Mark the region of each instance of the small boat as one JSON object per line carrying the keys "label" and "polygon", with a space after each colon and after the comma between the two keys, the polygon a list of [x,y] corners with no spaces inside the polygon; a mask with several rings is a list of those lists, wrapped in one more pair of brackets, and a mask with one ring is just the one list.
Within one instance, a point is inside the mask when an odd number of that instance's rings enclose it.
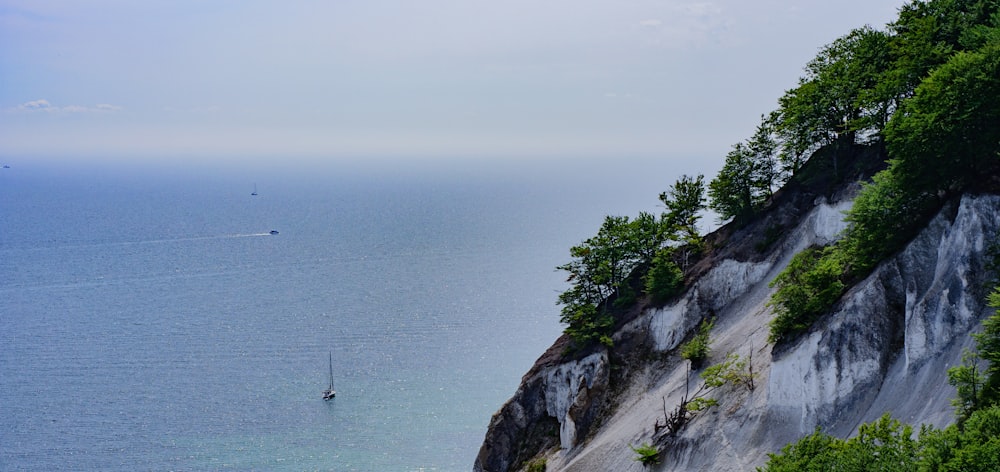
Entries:
{"label": "small boat", "polygon": [[276,230],[271,230],[269,233],[269,234],[274,235],[276,235],[280,233]]}
{"label": "small boat", "polygon": [[256,183],[254,183],[254,189],[252,193],[251,194],[252,196],[256,196],[258,195]]}
{"label": "small boat", "polygon": [[332,352],[330,353],[329,368],[329,387],[323,391],[323,400],[329,400],[334,398],[336,394],[334,387],[333,379],[332,362]]}

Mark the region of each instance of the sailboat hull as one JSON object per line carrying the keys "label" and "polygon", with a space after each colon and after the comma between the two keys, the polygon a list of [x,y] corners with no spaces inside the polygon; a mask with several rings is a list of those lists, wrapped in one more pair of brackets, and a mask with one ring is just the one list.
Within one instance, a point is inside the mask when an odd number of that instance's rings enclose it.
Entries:
{"label": "sailboat hull", "polygon": [[332,353],[331,351],[329,361],[329,388],[323,391],[323,400],[328,400],[333,399],[336,395],[334,388],[333,380],[332,357]]}

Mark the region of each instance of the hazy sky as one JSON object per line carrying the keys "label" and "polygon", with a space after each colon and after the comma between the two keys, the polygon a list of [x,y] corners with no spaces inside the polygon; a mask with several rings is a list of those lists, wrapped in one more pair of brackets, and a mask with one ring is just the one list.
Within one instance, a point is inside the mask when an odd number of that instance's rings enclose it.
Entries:
{"label": "hazy sky", "polygon": [[0,158],[7,160],[37,156],[129,156],[134,158],[240,156],[293,156],[329,159],[354,156],[450,156],[454,157],[627,156],[721,160],[731,145],[749,136],[762,114],[774,109],[778,96],[796,83],[804,65],[822,45],[866,23],[880,28],[894,18],[903,0],[490,0],[0,0]]}

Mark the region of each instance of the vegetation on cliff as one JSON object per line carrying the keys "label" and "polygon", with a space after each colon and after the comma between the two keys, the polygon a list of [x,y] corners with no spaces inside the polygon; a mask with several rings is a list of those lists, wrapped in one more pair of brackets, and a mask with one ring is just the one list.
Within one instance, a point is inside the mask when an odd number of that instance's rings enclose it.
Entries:
{"label": "vegetation on cliff", "polygon": [[559,296],[558,301],[562,305],[561,320],[567,326],[565,330],[579,347],[598,342],[610,346],[615,321],[612,315],[614,309],[632,305],[636,299],[635,287],[630,282],[638,269],[643,268],[641,291],[655,299],[666,299],[678,292],[683,284],[682,267],[692,254],[700,250],[700,238],[697,231],[698,214],[704,207],[704,185],[702,176],[695,177],[684,176],[659,197],[668,210],[659,217],[644,212],[634,219],[624,216],[607,216],[600,228],[597,235],[570,249],[572,261],[557,268],[568,272],[571,287]]}
{"label": "vegetation on cliff", "polygon": [[[841,241],[824,248],[811,248],[798,255],[772,283],[778,288],[771,302],[777,315],[770,324],[772,342],[807,329],[820,316],[830,310],[847,288],[908,242],[949,197],[969,191],[995,190],[1000,160],[1000,50],[1000,2],[993,0],[916,0],[902,7],[898,20],[883,34],[867,28],[854,31],[824,50],[810,66],[822,66],[782,99],[781,118],[806,116],[827,127],[821,136],[829,142],[830,131],[866,136],[887,148],[890,166],[862,188],[845,220],[850,224]],[[856,437],[843,440],[817,432],[783,448],[761,471],[812,470],[1000,470],[1000,311],[984,322],[984,332],[975,335],[978,353],[966,353],[963,364],[949,370],[949,382],[957,388],[956,409],[959,422],[942,430],[924,427],[915,439],[911,427],[885,416],[873,423],[861,426]],[[841,110],[826,122],[794,108],[792,114],[783,110],[799,98],[810,94],[812,88],[845,91],[849,107],[823,106],[822,111]],[[855,86],[845,88],[825,87],[825,82],[842,78]],[[1000,307],[1000,288],[990,296],[991,306]],[[824,126],[792,126],[798,130],[815,130]],[[816,103],[817,95],[804,103]]]}
{"label": "vegetation on cliff", "polygon": [[[889,165],[864,186],[846,220],[850,225],[841,241],[825,249],[812,248],[802,255],[774,282],[777,292],[771,303],[777,315],[770,328],[773,342],[802,331],[835,304],[844,291],[910,240],[947,199],[964,192],[1000,188],[997,173],[1000,163],[1000,41],[1000,0],[915,0],[901,7],[898,19],[882,31],[867,26],[853,30],[820,50],[816,57],[807,63],[804,76],[778,100],[778,108],[763,117],[752,137],[733,146],[717,176],[706,185],[701,177],[684,176],[659,197],[669,210],[658,218],[645,212],[634,219],[608,215],[596,236],[569,250],[573,261],[558,268],[568,272],[572,287],[559,297],[565,329],[579,346],[598,341],[608,344],[615,323],[612,302],[619,308],[633,303],[641,291],[661,303],[681,290],[684,268],[705,249],[697,230],[698,215],[707,206],[737,227],[748,223],[771,203],[775,190],[790,182],[805,183],[811,176],[802,174],[808,162],[830,170],[836,180],[852,171],[841,161],[858,146],[878,149]],[[632,276],[641,278],[641,285],[628,282]]]}
{"label": "vegetation on cliff", "polygon": [[[607,216],[597,235],[570,249],[572,261],[558,268],[567,271],[572,287],[558,297],[567,333],[578,348],[600,342],[610,348],[618,314],[645,295],[650,303],[662,303],[684,290],[684,270],[709,249],[697,231],[698,217],[708,207],[734,228],[744,227],[768,209],[778,190],[790,183],[802,187],[815,182],[817,169],[827,169],[836,183],[857,172],[849,156],[878,156],[885,168],[864,183],[844,221],[849,225],[838,241],[825,247],[811,247],[796,255],[771,284],[776,290],[769,304],[776,315],[770,323],[769,341],[780,344],[809,329],[815,321],[830,311],[847,290],[908,243],[949,200],[962,193],[1000,190],[1000,27],[1000,0],[912,0],[900,9],[898,18],[883,31],[867,26],[853,30],[821,49],[805,68],[805,75],[778,100],[778,109],[762,116],[753,137],[732,146],[718,175],[710,181],[684,176],[659,197],[668,210],[658,217],[644,212],[635,218]],[[924,428],[915,440],[909,427],[887,417],[863,427],[855,439],[841,440],[816,432],[773,456],[765,470],[821,470],[860,467],[865,470],[950,470],[1000,456],[1000,442],[976,440],[1000,434],[1000,313],[987,321],[985,332],[977,338],[980,352],[949,373],[958,391],[959,425],[943,430]],[[683,357],[697,363],[709,355],[706,324],[682,349]],[[688,418],[687,398],[672,415],[663,407],[666,424],[674,417]],[[985,371],[980,369],[978,356],[990,362]],[[1000,291],[993,302],[1000,305]]]}
{"label": "vegetation on cliff", "polygon": [[775,341],[804,330],[820,315],[828,311],[846,289],[903,246],[949,198],[962,192],[995,189],[1000,160],[1000,75],[1000,1],[933,0],[912,2],[902,7],[898,20],[884,33],[867,27],[855,30],[826,47],[807,67],[807,76],[781,99],[781,108],[774,114],[780,136],[785,136],[783,155],[797,155],[798,150],[868,143],[886,147],[890,166],[865,185],[847,216],[848,228],[842,239],[826,249],[809,249],[773,282],[778,289],[772,301],[777,316],[771,326],[771,339]]}
{"label": "vegetation on cliff", "polygon": [[[924,426],[917,437],[913,437],[913,428],[885,415],[877,421],[860,426],[857,436],[846,440],[836,438],[818,431],[784,447],[779,454],[771,454],[768,463],[757,471],[764,472],[847,470],[882,471],[917,470],[931,472],[1000,470],[1000,309],[994,314],[983,322],[984,331],[973,335],[976,340],[977,353],[965,356],[963,364],[948,370],[949,382],[958,388],[958,397],[955,401],[958,422],[941,430]],[[990,294],[990,304],[995,308],[1000,308],[1000,286]],[[979,359],[988,361],[984,369],[980,364]]]}

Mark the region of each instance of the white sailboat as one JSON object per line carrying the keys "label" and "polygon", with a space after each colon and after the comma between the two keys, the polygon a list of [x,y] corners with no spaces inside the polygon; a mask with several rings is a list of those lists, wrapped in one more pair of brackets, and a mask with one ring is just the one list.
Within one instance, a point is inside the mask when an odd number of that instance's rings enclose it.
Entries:
{"label": "white sailboat", "polygon": [[329,400],[335,397],[336,393],[334,389],[333,377],[332,364],[332,353],[331,351],[329,362],[329,385],[327,389],[323,393],[323,400]]}
{"label": "white sailboat", "polygon": [[257,196],[258,194],[257,190],[257,186],[255,182],[254,184],[254,189],[252,193],[250,194],[253,196]]}

